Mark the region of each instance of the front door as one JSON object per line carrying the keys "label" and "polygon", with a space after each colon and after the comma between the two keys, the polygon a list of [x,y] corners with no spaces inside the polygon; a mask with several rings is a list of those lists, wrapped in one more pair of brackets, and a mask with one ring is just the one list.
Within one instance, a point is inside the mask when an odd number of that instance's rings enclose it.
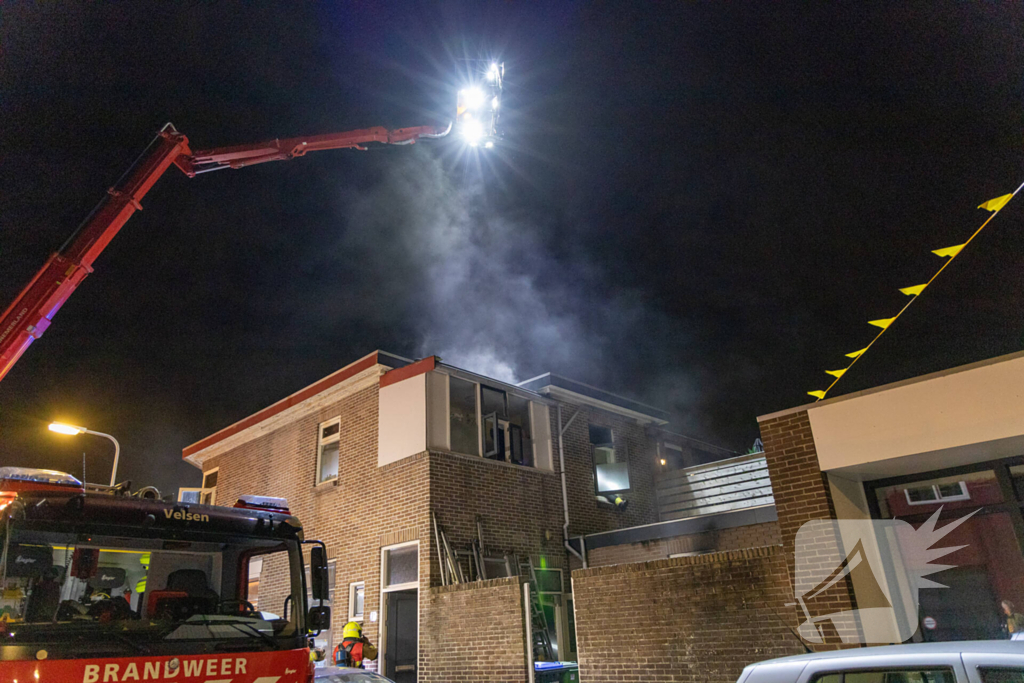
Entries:
{"label": "front door", "polygon": [[405,590],[387,593],[385,668],[385,675],[397,683],[417,683],[418,619],[417,590]]}

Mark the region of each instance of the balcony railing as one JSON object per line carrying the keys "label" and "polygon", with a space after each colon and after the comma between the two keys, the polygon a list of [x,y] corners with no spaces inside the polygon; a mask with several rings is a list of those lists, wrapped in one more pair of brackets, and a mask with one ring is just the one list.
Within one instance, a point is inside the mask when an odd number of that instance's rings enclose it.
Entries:
{"label": "balcony railing", "polygon": [[662,474],[656,486],[660,521],[680,519],[740,509],[775,504],[765,457],[762,452],[728,459]]}

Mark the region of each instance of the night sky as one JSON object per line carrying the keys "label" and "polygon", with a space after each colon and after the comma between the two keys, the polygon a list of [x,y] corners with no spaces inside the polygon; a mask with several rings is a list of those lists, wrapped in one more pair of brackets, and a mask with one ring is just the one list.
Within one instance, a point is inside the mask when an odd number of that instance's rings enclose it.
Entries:
{"label": "night sky", "polygon": [[[412,357],[436,354],[452,364],[504,379],[525,379],[550,370],[674,411],[681,431],[744,451],[757,435],[756,416],[801,404],[875,334],[866,320],[893,316],[906,301],[898,288],[923,283],[942,263],[930,250],[962,243],[989,214],[974,207],[1024,182],[1024,3],[928,3],[506,3],[2,3],[0,27],[0,308],[7,304],[168,120],[198,149],[373,126],[443,125],[453,116],[455,92],[479,75],[482,58],[506,63],[505,143],[488,155],[468,149],[457,139],[361,152],[341,151],[190,179],[171,168],[40,339],[0,385],[0,464],[46,466],[80,474],[84,450],[91,482],[109,477],[110,444],[92,437],[58,437],[45,429],[56,418],[114,434],[122,441],[121,478],[166,489],[199,484],[198,472],[181,461],[181,448],[285,396],[377,348]],[[833,390],[834,396],[1020,350],[1024,344],[1024,197],[1009,205]]]}

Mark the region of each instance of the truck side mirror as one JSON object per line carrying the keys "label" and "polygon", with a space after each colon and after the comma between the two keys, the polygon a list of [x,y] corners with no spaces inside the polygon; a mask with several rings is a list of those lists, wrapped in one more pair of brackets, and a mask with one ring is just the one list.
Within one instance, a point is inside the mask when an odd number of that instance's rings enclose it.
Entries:
{"label": "truck side mirror", "polygon": [[325,549],[322,545],[316,545],[311,548],[310,561],[311,595],[314,601],[322,602],[329,599],[329,582],[327,561]]}
{"label": "truck side mirror", "polygon": [[308,630],[318,632],[329,629],[331,625],[331,609],[328,605],[319,607],[315,606],[310,608],[307,617],[307,626]]}

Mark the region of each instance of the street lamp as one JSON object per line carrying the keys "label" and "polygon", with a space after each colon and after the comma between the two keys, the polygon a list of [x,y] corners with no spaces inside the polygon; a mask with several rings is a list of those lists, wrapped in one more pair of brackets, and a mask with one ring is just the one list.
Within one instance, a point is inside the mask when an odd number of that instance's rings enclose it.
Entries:
{"label": "street lamp", "polygon": [[110,482],[110,486],[115,486],[116,482],[116,475],[119,457],[119,443],[112,435],[87,429],[87,428],[56,422],[49,424],[49,430],[60,434],[69,435],[77,435],[83,433],[104,437],[113,442],[115,449],[113,467]]}

